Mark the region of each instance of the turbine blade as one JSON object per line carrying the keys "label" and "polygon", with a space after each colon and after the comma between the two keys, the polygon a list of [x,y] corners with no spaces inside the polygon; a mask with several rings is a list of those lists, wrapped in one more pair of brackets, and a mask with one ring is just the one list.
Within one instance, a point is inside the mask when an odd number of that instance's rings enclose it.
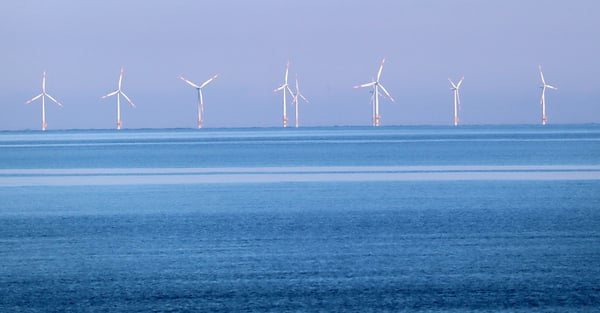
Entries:
{"label": "turbine blade", "polygon": [[121,67],[119,78],[118,89],[120,90],[122,85],[123,73],[123,67]]}
{"label": "turbine blade", "polygon": [[381,76],[385,61],[385,58],[383,58],[383,59],[380,66],[377,77],[377,80],[375,81],[379,82],[380,78],[380,76]]}
{"label": "turbine blade", "polygon": [[457,89],[459,89],[464,79],[464,75],[460,80],[456,86]]}
{"label": "turbine blade", "polygon": [[182,76],[180,76],[180,79],[189,85],[195,88],[201,88],[201,87],[190,81]]}
{"label": "turbine blade", "polygon": [[546,85],[545,80],[543,74],[541,65],[537,66],[539,67],[540,76],[543,84]]}
{"label": "turbine blade", "polygon": [[378,86],[382,89],[387,97],[394,103],[396,102],[394,98],[393,98],[385,88],[383,85],[379,84]]}
{"label": "turbine blade", "polygon": [[126,94],[122,91],[120,91],[121,95],[125,96],[124,97],[129,103],[132,107],[136,107],[135,105]]}
{"label": "turbine blade", "polygon": [[202,111],[203,109],[203,95],[201,87],[200,89],[199,87],[198,92],[201,106]]}
{"label": "turbine blade", "polygon": [[460,94],[457,89],[456,93],[457,91],[457,99],[458,105],[458,109],[461,110],[461,105]]}
{"label": "turbine blade", "polygon": [[213,76],[203,83],[199,88],[203,88],[204,87],[211,82],[216,79],[219,75],[220,74],[217,74]]}
{"label": "turbine blade", "polygon": [[292,91],[290,87],[288,86],[290,85],[286,85],[286,87],[287,91],[291,94],[290,95],[294,97],[295,95]]}
{"label": "turbine blade", "polygon": [[[296,98],[300,97],[307,103],[309,102],[301,93],[299,89],[299,86],[298,75],[296,75]],[[298,101],[297,98],[296,101]]]}
{"label": "turbine blade", "polygon": [[63,105],[50,95],[48,94],[45,95],[48,96],[50,100],[51,100],[57,104],[58,106],[62,108],[63,106]]}
{"label": "turbine blade", "polygon": [[550,85],[546,85],[546,87],[551,89],[555,90],[559,89],[557,87]]}
{"label": "turbine blade", "polygon": [[352,87],[356,89],[359,88],[363,88],[372,86],[376,84],[376,83],[374,80],[373,82],[367,83],[360,85],[354,86]]}
{"label": "turbine blade", "polygon": [[453,89],[457,89],[456,83],[455,85],[454,83],[449,77],[448,80],[451,84],[453,88]]}
{"label": "turbine blade", "polygon": [[277,92],[282,90],[287,87],[287,84],[283,83],[285,84],[283,84],[277,88],[273,90],[275,91],[273,92]]}
{"label": "turbine blade", "polygon": [[309,102],[302,94],[298,93],[297,96],[300,96],[306,103],[310,103]]}
{"label": "turbine blade", "polygon": [[43,93],[40,94],[25,102],[25,104],[29,104],[34,101],[38,99],[42,96],[43,96]]}
{"label": "turbine blade", "polygon": [[542,105],[544,104],[545,96],[545,88],[543,88],[542,91],[540,103]]}
{"label": "turbine blade", "polygon": [[116,90],[114,91],[109,93],[101,97],[103,99],[104,99],[111,96],[116,95],[119,91],[120,90]]}
{"label": "turbine blade", "polygon": [[289,65],[289,60],[286,66],[285,75],[285,83],[287,86],[288,81],[289,67],[290,63]]}
{"label": "turbine blade", "polygon": [[42,91],[45,92],[46,84],[46,72],[44,69],[43,73],[42,86]]}

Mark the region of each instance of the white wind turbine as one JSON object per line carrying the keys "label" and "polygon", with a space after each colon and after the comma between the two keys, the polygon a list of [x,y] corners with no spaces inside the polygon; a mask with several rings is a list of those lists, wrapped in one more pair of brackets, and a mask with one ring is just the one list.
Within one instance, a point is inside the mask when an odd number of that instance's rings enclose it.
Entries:
{"label": "white wind turbine", "polygon": [[52,101],[62,108],[64,106],[63,105],[46,92],[46,73],[45,69],[43,72],[42,85],[42,90],[41,94],[38,95],[31,99],[25,102],[28,104],[40,98],[41,96],[42,100],[42,131],[45,131],[47,127],[46,119],[45,106],[45,97],[47,97]]}
{"label": "white wind turbine", "polygon": [[540,64],[539,66],[539,70],[542,82],[542,86],[539,88],[542,88],[541,100],[542,110],[542,125],[545,125],[547,121],[546,111],[545,94],[546,88],[552,89],[553,90],[557,90],[558,88],[553,86],[546,83],[542,72],[542,68]]}
{"label": "white wind turbine", "polygon": [[301,98],[307,103],[309,102],[301,93],[299,89],[299,87],[298,78],[296,74],[296,82],[295,80],[296,86],[296,93],[291,95],[293,95],[293,102],[295,105],[295,127],[298,128],[299,122],[298,110],[299,104],[299,97]]}
{"label": "white wind turbine", "polygon": [[122,90],[123,68],[122,66],[121,68],[117,90],[113,91],[108,94],[101,97],[103,99],[115,95],[117,95],[117,129],[121,129],[121,124],[122,126],[121,119],[120,98],[121,94],[129,103],[132,107],[135,107],[135,105],[130,99]]}
{"label": "white wind turbine", "polygon": [[293,93],[289,87],[288,82],[289,64],[289,60],[286,66],[284,83],[274,90],[274,92],[277,92],[283,90],[283,127],[287,127],[287,109],[286,105],[287,93],[288,91],[293,98]]}
{"label": "white wind turbine", "polygon": [[374,90],[374,96],[373,94],[374,102],[374,107],[373,126],[379,126],[380,115],[379,114],[379,89],[381,89],[386,96],[394,103],[396,103],[394,99],[381,83],[380,80],[385,60],[385,57],[381,63],[376,79],[371,82],[360,85],[355,86],[352,88],[362,88],[369,87],[373,86]]}
{"label": "white wind turbine", "polygon": [[459,90],[462,83],[464,79],[464,77],[462,77],[456,85],[450,78],[448,79],[452,86],[451,90],[453,90],[454,98],[454,125],[457,126],[459,121],[458,115],[458,111],[460,107],[460,101]]}
{"label": "white wind turbine", "polygon": [[200,85],[198,85],[190,81],[182,76],[179,78],[192,87],[196,88],[198,92],[198,128],[202,128],[203,122],[204,111],[203,96],[202,89],[211,82],[216,79],[219,75],[218,73],[210,78]]}

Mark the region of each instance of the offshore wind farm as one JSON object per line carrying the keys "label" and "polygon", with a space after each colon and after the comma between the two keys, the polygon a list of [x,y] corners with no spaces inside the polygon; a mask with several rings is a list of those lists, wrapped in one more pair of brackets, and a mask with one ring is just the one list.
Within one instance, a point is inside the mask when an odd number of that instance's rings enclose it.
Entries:
{"label": "offshore wind farm", "polygon": [[79,3],[10,1],[0,4],[0,240],[0,312],[460,312],[579,313],[600,311],[600,83],[600,41],[600,25],[598,0],[556,2],[549,5],[514,0],[433,2],[429,1],[255,1],[175,2],[92,0]]}
{"label": "offshore wind farm", "polygon": [[[599,67],[594,43],[582,38],[595,38],[596,21],[585,12],[593,12],[594,4],[590,1],[541,9],[531,4],[510,3],[499,9],[496,5],[467,4],[462,0],[454,4],[374,4],[381,14],[374,19],[359,5],[329,3],[321,6],[277,3],[262,11],[246,3],[238,8],[258,18],[252,23],[243,22],[250,16],[237,17],[220,4],[205,7],[207,15],[199,21],[179,3],[167,6],[147,4],[164,10],[138,10],[132,3],[116,13],[95,0],[68,21],[70,11],[58,11],[48,3],[34,9],[28,4],[15,5],[14,14],[3,20],[7,29],[19,30],[7,35],[9,46],[5,53],[8,61],[2,69],[0,130],[40,129],[39,107],[20,105],[32,95],[39,94],[37,77],[44,68],[51,76],[49,92],[66,106],[64,111],[48,106],[47,116],[51,129],[114,129],[115,107],[96,97],[116,88],[112,69],[125,66],[125,92],[139,107],[134,111],[122,106],[124,128],[197,128],[197,107],[191,105],[183,84],[175,78],[181,75],[199,84],[215,73],[220,73],[222,81],[203,90],[206,102],[204,127],[274,127],[282,125],[282,94],[273,95],[272,90],[282,84],[286,61],[290,61],[289,86],[293,89],[295,74],[299,74],[302,91],[311,101],[311,105],[301,106],[301,126],[360,126],[374,124],[370,88],[352,91],[352,86],[374,80],[382,57],[387,57],[381,83],[399,103],[392,105],[384,94],[380,94],[381,125],[453,125],[453,105],[448,103],[447,78],[467,77],[469,84],[459,91],[464,108],[460,113],[460,125],[509,124],[540,124],[541,95],[534,90],[540,85],[540,75],[536,68],[540,63],[549,84],[560,87],[560,91],[546,89],[547,119],[549,124],[598,123],[597,71]],[[36,27],[20,25],[15,18],[21,14],[41,18],[41,11],[51,12],[64,21],[46,25],[46,35],[39,37]],[[274,10],[301,13],[313,23],[268,13]],[[213,29],[215,25],[229,25],[215,30],[210,37],[194,40],[199,32]],[[583,12],[573,23],[553,23],[568,18],[565,12]],[[287,106],[289,125],[294,124],[293,107]],[[101,15],[128,22],[110,24]],[[442,30],[452,24],[452,36]],[[288,90],[286,103],[293,102]],[[64,28],[72,29],[67,39]],[[141,19],[141,14],[148,14],[149,19]],[[37,44],[27,38],[39,38]]]}
{"label": "offshore wind farm", "polygon": [[[396,101],[380,81],[385,63],[385,57],[381,63],[375,79],[370,82],[353,86],[354,89],[358,89],[372,87],[370,100],[372,115],[371,121],[373,126],[377,127],[380,126],[380,120],[379,97],[381,93],[394,104]],[[299,128],[299,100],[301,99],[307,103],[309,101],[300,93],[297,73],[295,83],[296,92],[292,91],[288,82],[290,64],[289,60],[285,67],[284,82],[273,91],[276,92],[282,92],[283,98],[283,128],[287,127],[288,117],[287,119],[288,93],[292,100],[291,103],[295,109],[295,127]],[[179,78],[188,85],[196,89],[198,95],[197,118],[197,127],[202,128],[204,120],[204,97],[202,92],[203,88],[217,78],[220,74],[215,74],[201,84],[197,84],[181,76]],[[117,95],[117,130],[122,128],[120,99],[121,95],[132,107],[136,107],[135,105],[122,89],[123,73],[123,67],[121,67],[117,89],[101,97],[103,99]],[[47,129],[44,97],[47,97],[62,108],[62,104],[57,101],[45,92],[46,73],[44,70],[42,82],[42,93],[31,99],[26,102],[26,105],[42,97],[42,131]],[[459,120],[458,113],[461,108],[459,90],[465,77],[463,77],[456,83],[450,79],[448,79],[452,87],[454,102],[454,126],[458,126]],[[546,125],[547,120],[545,95],[546,89],[558,90],[557,88],[546,83],[540,64],[538,67],[542,83],[541,105],[542,109],[542,125]]]}

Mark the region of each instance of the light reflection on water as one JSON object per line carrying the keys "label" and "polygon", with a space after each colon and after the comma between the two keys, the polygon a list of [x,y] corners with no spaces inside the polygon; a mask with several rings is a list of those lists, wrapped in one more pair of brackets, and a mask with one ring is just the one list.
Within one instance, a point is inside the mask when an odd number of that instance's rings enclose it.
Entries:
{"label": "light reflection on water", "polygon": [[123,131],[1,132],[0,140],[0,311],[190,311],[197,310],[262,312],[267,311],[580,312],[596,311],[600,306],[600,129],[599,125],[546,127],[462,127],[332,128],[296,130],[271,129]]}

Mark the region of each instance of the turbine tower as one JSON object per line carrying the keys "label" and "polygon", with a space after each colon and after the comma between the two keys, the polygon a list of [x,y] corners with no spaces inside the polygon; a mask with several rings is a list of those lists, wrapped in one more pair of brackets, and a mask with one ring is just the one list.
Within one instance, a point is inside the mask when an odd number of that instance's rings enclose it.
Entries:
{"label": "turbine tower", "polygon": [[542,72],[542,68],[540,64],[539,66],[539,70],[542,82],[542,86],[539,88],[542,88],[541,100],[542,110],[542,125],[546,125],[547,120],[546,111],[545,92],[547,87],[548,88],[553,90],[557,90],[558,88],[553,86],[546,83]]}
{"label": "turbine tower", "polygon": [[64,106],[63,105],[46,92],[46,72],[44,69],[43,73],[42,82],[42,90],[41,94],[38,95],[31,99],[25,102],[27,103],[24,104],[28,104],[40,98],[41,96],[42,100],[42,131],[45,131],[47,127],[46,119],[45,106],[45,97],[47,97],[52,101],[62,108]]}
{"label": "turbine tower", "polygon": [[464,79],[464,77],[462,77],[456,85],[450,78],[448,79],[452,86],[451,90],[453,90],[454,98],[454,126],[457,126],[459,121],[458,115],[458,111],[460,108],[460,101],[459,90],[462,83]]}
{"label": "turbine tower", "polygon": [[308,101],[301,93],[299,89],[299,88],[298,78],[296,74],[296,82],[295,80],[296,86],[296,93],[291,95],[293,95],[293,102],[295,105],[295,127],[298,128],[299,122],[298,110],[299,104],[299,97],[303,99],[307,104],[308,102]]}
{"label": "turbine tower", "polygon": [[286,66],[284,83],[274,90],[274,92],[277,92],[283,90],[283,128],[287,127],[287,112],[286,103],[287,93],[288,91],[293,98],[293,93],[289,87],[288,82],[289,64],[289,60]]}
{"label": "turbine tower", "polygon": [[210,78],[200,85],[198,85],[190,81],[182,76],[179,78],[192,87],[196,88],[198,93],[198,128],[202,128],[204,118],[204,111],[203,96],[202,89],[211,82],[216,79],[219,75],[218,73]]}
{"label": "turbine tower", "polygon": [[135,108],[135,105],[125,93],[123,92],[122,87],[123,71],[123,67],[121,67],[121,68],[117,90],[116,90],[105,95],[100,98],[104,99],[110,97],[114,95],[117,95],[117,129],[121,130],[121,124],[122,126],[121,119],[120,97],[122,95],[129,103],[131,106]]}
{"label": "turbine tower", "polygon": [[380,93],[379,89],[394,103],[396,103],[394,99],[381,83],[380,80],[385,61],[385,57],[381,63],[376,79],[371,82],[360,85],[355,86],[352,88],[362,88],[369,87],[373,86],[374,90],[374,96],[373,94],[374,104],[373,125],[377,127],[380,125],[379,104],[379,93]]}

